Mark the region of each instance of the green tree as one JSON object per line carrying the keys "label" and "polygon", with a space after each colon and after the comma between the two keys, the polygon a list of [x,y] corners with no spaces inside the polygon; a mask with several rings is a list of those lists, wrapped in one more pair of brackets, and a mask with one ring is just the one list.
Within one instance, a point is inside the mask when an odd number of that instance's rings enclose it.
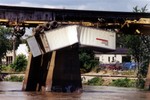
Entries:
{"label": "green tree", "polygon": [[[136,73],[137,71],[137,76],[138,80],[137,83],[137,87],[143,88],[144,84],[144,79],[146,76],[147,71],[148,67],[148,63],[150,62],[150,36],[148,35],[123,35],[122,34],[121,39],[123,43],[121,43],[125,45],[123,46],[129,48],[129,54],[133,55],[134,58],[137,63],[138,63],[137,69]],[[134,12],[141,12],[143,13],[147,11],[146,6],[147,8],[147,5],[145,6],[140,9],[137,7],[139,6],[137,6],[133,8]]]}
{"label": "green tree", "polygon": [[133,7],[133,12],[138,12],[141,13],[139,12],[145,13],[147,10],[148,12],[147,5],[146,5],[140,9],[138,6]]}
{"label": "green tree", "polygon": [[[121,46],[129,49],[129,54],[133,55],[134,59],[137,63],[138,64],[136,72],[137,72],[137,76],[138,80],[137,83],[137,87],[143,88],[144,84],[144,80],[143,80],[146,76],[148,68],[148,64],[150,63],[150,36],[148,35],[137,35],[133,34],[135,35],[128,34],[127,36],[127,32],[126,34],[119,34],[117,38],[117,44],[118,48],[121,44]],[[139,8],[138,6],[133,7],[133,12],[137,12],[142,13],[146,12],[149,9],[145,8],[148,6],[146,5],[140,9]]]}
{"label": "green tree", "polygon": [[18,72],[25,71],[25,69],[27,65],[27,60],[25,55],[21,54],[17,56],[14,62],[11,66],[16,72]]}
{"label": "green tree", "polygon": [[85,72],[89,72],[99,64],[99,61],[95,59],[94,54],[94,52],[92,50],[88,49],[83,49],[83,48],[79,50],[79,57],[81,68],[80,66],[81,70],[84,70]]}
{"label": "green tree", "polygon": [[[138,56],[136,59],[138,60],[139,64],[137,76],[138,77],[137,86],[137,87],[142,88],[144,88],[144,79],[146,76],[147,71],[148,69],[148,65],[150,62],[150,36],[148,35],[139,35],[141,36],[134,38],[136,39],[140,40],[138,41],[140,42],[136,41],[138,45],[139,46],[137,51],[140,51],[136,53],[139,53],[135,55],[139,55]],[[137,6],[133,8],[134,12],[138,12],[145,13],[148,9],[147,10],[147,5],[146,5],[140,9],[137,7],[139,6]],[[135,54],[136,50],[137,49],[133,49],[133,48],[131,49],[133,54]]]}
{"label": "green tree", "polygon": [[148,69],[148,65],[150,61],[150,36],[148,35],[126,35],[122,34],[124,35],[120,36],[121,40],[120,42],[123,42],[118,44],[122,44],[124,48],[125,47],[129,49],[129,52],[128,53],[132,55],[137,64],[138,65],[136,70],[137,74],[137,79],[138,77],[137,83],[137,87],[142,88],[144,88],[144,78],[146,77]]}
{"label": "green tree", "polygon": [[0,65],[2,64],[1,60],[3,56],[4,58],[4,56],[6,52],[6,51],[11,49],[11,43],[9,39],[11,35],[11,29],[9,28],[4,27],[0,26]]}

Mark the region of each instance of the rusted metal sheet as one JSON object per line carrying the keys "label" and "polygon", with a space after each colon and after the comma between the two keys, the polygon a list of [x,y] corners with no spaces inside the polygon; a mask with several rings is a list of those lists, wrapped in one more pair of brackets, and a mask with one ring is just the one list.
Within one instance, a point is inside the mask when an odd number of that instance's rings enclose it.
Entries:
{"label": "rusted metal sheet", "polygon": [[150,18],[141,18],[138,20],[126,20],[124,24],[122,26],[120,30],[120,32],[127,34],[131,34],[144,35],[150,35]]}
{"label": "rusted metal sheet", "polygon": [[0,18],[3,19],[7,19],[12,22],[16,21],[21,22],[27,21],[29,20],[33,20],[40,21],[38,20],[42,21],[47,20],[48,21],[52,20],[52,12],[44,11],[45,12],[41,11],[29,10],[23,9],[25,10],[13,9],[0,9],[0,12],[3,12],[0,14]]}
{"label": "rusted metal sheet", "polygon": [[[12,6],[8,6],[0,5],[0,19],[10,20],[4,25],[10,25],[16,23],[21,25],[21,26],[25,25],[21,23],[24,23],[26,21],[48,21],[55,20],[62,22],[66,22],[70,21],[75,22],[81,22],[82,24],[82,21],[87,22],[94,23],[99,21],[97,20],[103,18],[106,23],[117,23],[115,22],[121,23],[126,19],[132,20],[136,20],[140,18],[150,18],[149,13],[144,13],[126,12],[118,12],[102,11],[98,11],[84,10],[80,10],[64,9],[40,8],[30,7]],[[33,23],[33,22],[32,23],[28,23],[29,25],[27,26],[34,26],[33,24],[37,23],[38,22]],[[1,23],[1,21],[0,20],[0,23],[3,24],[5,23]],[[38,23],[39,25],[41,22]],[[94,25],[89,25],[92,26]]]}

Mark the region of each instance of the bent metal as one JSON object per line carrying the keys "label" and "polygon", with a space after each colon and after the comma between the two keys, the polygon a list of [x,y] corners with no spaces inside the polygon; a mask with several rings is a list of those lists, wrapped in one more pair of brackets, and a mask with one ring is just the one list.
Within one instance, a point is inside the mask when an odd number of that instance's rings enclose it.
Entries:
{"label": "bent metal", "polygon": [[[59,27],[55,21],[55,25],[54,22],[48,25],[44,24],[43,26],[39,26],[36,28],[33,36],[27,39],[30,49],[32,53],[29,58],[30,59],[27,70],[24,83],[23,86],[23,90],[30,91],[45,91],[66,92],[73,92],[82,90],[81,76],[80,73],[80,66],[78,52],[78,48],[83,47],[93,48],[100,51],[103,50],[109,51],[117,49],[116,48],[115,44],[116,40],[116,34],[113,32],[102,30],[95,28],[86,27],[77,25],[71,25]],[[101,42],[97,41],[97,37],[104,39],[102,40],[107,40],[110,44],[106,45]]]}

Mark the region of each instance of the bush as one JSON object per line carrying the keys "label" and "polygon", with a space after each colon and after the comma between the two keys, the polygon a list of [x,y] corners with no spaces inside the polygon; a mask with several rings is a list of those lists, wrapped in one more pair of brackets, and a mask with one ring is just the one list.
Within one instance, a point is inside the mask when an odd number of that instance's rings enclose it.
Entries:
{"label": "bush", "polygon": [[27,65],[27,60],[25,55],[21,54],[17,56],[14,62],[11,66],[16,72],[18,72],[25,71],[25,69]]}
{"label": "bush", "polygon": [[94,79],[93,77],[90,81],[89,79],[87,83],[89,85],[94,85],[99,86],[97,85],[102,85],[104,81],[102,78],[96,77]]}
{"label": "bush", "polygon": [[21,76],[12,75],[12,76],[4,78],[4,81],[8,81],[17,82],[22,82],[24,78],[25,77]]}
{"label": "bush", "polygon": [[113,80],[111,84],[112,86],[125,87],[136,87],[136,81],[134,80],[129,79],[125,78],[126,79],[121,79]]}
{"label": "bush", "polygon": [[14,71],[10,65],[6,66],[7,65],[3,65],[1,68],[1,72],[10,72],[8,73],[14,72]]}
{"label": "bush", "polygon": [[79,53],[80,67],[82,70],[83,68],[85,72],[89,72],[95,67],[99,65],[99,62],[96,58],[95,60],[94,53],[92,50],[88,49],[82,49],[84,48],[80,49],[82,48],[79,49]]}
{"label": "bush", "polygon": [[144,88],[145,84],[145,80],[142,78],[138,78],[140,79],[137,79],[136,87],[142,89]]}

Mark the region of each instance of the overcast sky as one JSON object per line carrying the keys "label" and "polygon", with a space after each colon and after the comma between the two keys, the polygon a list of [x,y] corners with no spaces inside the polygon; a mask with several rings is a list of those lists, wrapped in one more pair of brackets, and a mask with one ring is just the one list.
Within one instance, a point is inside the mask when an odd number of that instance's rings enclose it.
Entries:
{"label": "overcast sky", "polygon": [[108,11],[122,11],[131,12],[133,11],[133,7],[138,6],[140,7],[138,8],[144,7],[147,3],[147,8],[149,13],[150,11],[150,0],[0,0],[0,5],[5,5],[20,6],[37,7],[53,8],[74,9],[91,10]]}

